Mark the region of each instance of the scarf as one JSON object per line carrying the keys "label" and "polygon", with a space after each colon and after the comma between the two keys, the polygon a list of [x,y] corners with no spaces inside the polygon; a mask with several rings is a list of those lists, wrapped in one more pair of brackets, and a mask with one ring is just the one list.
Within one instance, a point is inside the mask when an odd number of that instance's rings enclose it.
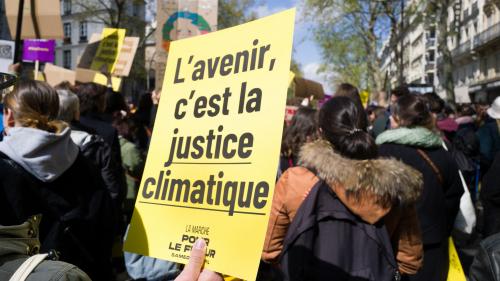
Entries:
{"label": "scarf", "polygon": [[432,148],[441,147],[443,142],[440,136],[430,130],[423,127],[419,127],[409,128],[404,127],[385,131],[376,138],[376,144],[379,145],[387,143],[391,143],[403,145],[413,146],[427,148]]}

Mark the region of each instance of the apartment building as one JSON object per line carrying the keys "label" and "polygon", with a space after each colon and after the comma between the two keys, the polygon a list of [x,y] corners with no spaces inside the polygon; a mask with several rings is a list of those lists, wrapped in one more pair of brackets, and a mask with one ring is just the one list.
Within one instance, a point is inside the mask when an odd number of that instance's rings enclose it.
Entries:
{"label": "apartment building", "polygon": [[[424,84],[429,86],[426,90],[432,90],[432,88],[438,85],[436,70],[437,51],[436,36],[436,25],[424,23],[418,15],[425,7],[425,2],[413,0],[411,1],[406,1],[406,7],[411,7],[413,11],[404,21],[404,25],[409,28],[398,40],[398,48],[403,44],[402,59],[403,73],[404,83],[418,85]],[[389,46],[388,38],[381,49],[381,67],[386,79],[386,87],[393,86],[398,84],[398,70],[401,66],[401,62],[397,60],[394,50],[395,46]]]}
{"label": "apartment building", "polygon": [[456,37],[449,40],[449,46],[452,51],[453,60],[455,69],[453,74],[456,93],[467,93],[472,102],[480,102],[491,103],[495,97],[500,95],[500,1],[486,0],[464,0],[460,1],[456,1],[454,6],[450,8],[456,10],[455,14],[460,14],[460,22]]}
{"label": "apartment building", "polygon": [[[478,102],[491,103],[500,93],[500,0],[456,0],[450,6],[448,12],[448,25],[452,31],[448,37],[448,46],[451,51],[453,62],[453,76],[455,89],[456,102]],[[437,32],[434,24],[421,22],[413,26],[411,18],[408,23],[412,27],[403,37],[403,62],[405,83],[423,83],[432,85],[437,93],[444,97],[444,91],[439,82],[436,65],[443,61],[437,49]],[[397,73],[400,63],[395,61],[395,57],[386,43],[381,53],[382,69],[390,79],[392,85],[397,84]]]}
{"label": "apartment building", "polygon": [[[87,6],[92,6],[99,7],[99,1],[93,0],[61,0],[61,13],[63,25],[64,39],[57,42],[55,58],[57,65],[70,69],[74,69],[90,38],[95,33],[101,33],[105,26],[100,18],[107,16],[106,11],[97,9],[92,17],[84,17],[82,5],[78,5],[78,3],[83,3]],[[125,10],[128,15],[139,18],[145,21],[145,4],[137,1],[126,1],[129,2]],[[138,36],[137,32],[144,32],[144,30],[140,31],[127,30],[127,35],[131,35],[131,31],[133,35]]]}

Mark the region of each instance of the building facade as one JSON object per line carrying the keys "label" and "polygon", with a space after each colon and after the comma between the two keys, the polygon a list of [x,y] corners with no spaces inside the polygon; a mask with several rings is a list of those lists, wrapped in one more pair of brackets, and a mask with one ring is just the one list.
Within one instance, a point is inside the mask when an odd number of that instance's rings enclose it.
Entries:
{"label": "building facade", "polygon": [[457,30],[457,36],[449,40],[449,46],[452,51],[454,66],[454,72],[453,74],[456,93],[466,93],[473,102],[491,103],[495,97],[500,95],[500,1],[486,0],[464,0],[456,2],[453,8],[460,17],[460,24]]}
{"label": "building facade", "polygon": [[[75,69],[78,63],[80,57],[88,43],[93,33],[100,34],[105,27],[102,18],[109,17],[101,4],[95,0],[61,0],[61,13],[64,35],[64,39],[57,42],[55,60],[55,64],[68,69]],[[128,16],[138,18],[140,21],[145,22],[145,6],[144,1],[127,1],[127,5],[124,11]],[[94,7],[93,16],[87,18],[88,10],[83,9],[78,3],[85,3],[86,6]],[[144,29],[137,31],[127,29],[127,36],[140,36],[139,32],[144,33]]]}
{"label": "building facade", "polygon": [[[451,51],[453,63],[453,78],[456,102],[460,103],[467,102],[476,102],[491,103],[495,97],[500,95],[500,0],[456,0],[448,7],[448,25],[451,31],[448,36],[448,47]],[[437,72],[437,66],[442,60],[438,51],[437,40],[438,32],[435,24],[422,21],[413,25],[411,16],[408,23],[412,27],[403,36],[403,65],[405,82],[409,84],[425,84],[432,85],[435,91],[444,98],[444,90],[441,86]],[[398,69],[401,63],[396,61],[387,43],[382,50],[382,69],[387,75],[392,85],[396,85]],[[409,6],[417,1],[407,1]]]}
{"label": "building facade", "polygon": [[[398,38],[397,47],[390,46],[388,40],[383,46],[381,52],[381,68],[386,77],[386,87],[389,88],[395,85],[399,84],[399,70],[402,64],[404,83],[415,85],[427,85],[428,87],[420,89],[430,90],[438,84],[436,72],[437,47],[436,42],[436,25],[424,22],[418,15],[422,13],[425,8],[425,1],[410,0],[412,1],[404,1],[407,8],[407,16],[404,20],[406,32]],[[398,60],[394,51],[394,47],[400,49],[402,44],[402,62]]]}

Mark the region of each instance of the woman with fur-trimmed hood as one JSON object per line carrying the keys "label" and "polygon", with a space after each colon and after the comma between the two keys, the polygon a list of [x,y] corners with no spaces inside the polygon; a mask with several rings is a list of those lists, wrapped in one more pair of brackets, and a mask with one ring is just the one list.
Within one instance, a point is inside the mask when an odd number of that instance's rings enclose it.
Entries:
{"label": "woman with fur-trimmed hood", "polygon": [[346,97],[335,97],[322,106],[318,122],[323,139],[304,145],[300,154],[299,166],[288,169],[279,180],[276,186],[262,258],[264,262],[278,263],[285,280],[352,280],[357,277],[361,280],[398,280],[401,274],[415,274],[421,266],[423,257],[419,226],[414,205],[420,194],[422,186],[422,178],[420,173],[398,161],[377,159],[378,155],[376,144],[366,131],[367,121],[365,112]]}

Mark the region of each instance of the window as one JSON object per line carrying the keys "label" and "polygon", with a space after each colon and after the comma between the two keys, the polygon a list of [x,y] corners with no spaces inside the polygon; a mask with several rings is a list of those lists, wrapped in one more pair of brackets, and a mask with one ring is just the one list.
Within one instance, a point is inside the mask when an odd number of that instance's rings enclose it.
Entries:
{"label": "window", "polygon": [[132,7],[132,13],[134,17],[140,16],[139,15],[140,8],[139,4],[135,3],[134,3]]}
{"label": "window", "polygon": [[63,67],[67,69],[71,69],[71,50],[65,50],[63,53]]}
{"label": "window", "polygon": [[63,25],[64,39],[64,43],[67,44],[71,44],[71,23],[64,23]]}
{"label": "window", "polygon": [[429,51],[427,54],[427,60],[430,62],[435,62],[435,52],[432,50],[433,51]]}
{"label": "window", "polygon": [[79,41],[80,43],[87,42],[87,22],[83,21],[84,22],[80,22],[79,27],[79,37],[80,37]]}
{"label": "window", "polygon": [[71,14],[71,0],[63,0],[63,9],[64,15],[68,15]]}
{"label": "window", "polygon": [[434,73],[428,73],[427,76],[427,80],[426,82],[431,85],[434,85]]}
{"label": "window", "polygon": [[429,31],[429,38],[433,39],[436,38],[436,27],[434,26],[432,26]]}

